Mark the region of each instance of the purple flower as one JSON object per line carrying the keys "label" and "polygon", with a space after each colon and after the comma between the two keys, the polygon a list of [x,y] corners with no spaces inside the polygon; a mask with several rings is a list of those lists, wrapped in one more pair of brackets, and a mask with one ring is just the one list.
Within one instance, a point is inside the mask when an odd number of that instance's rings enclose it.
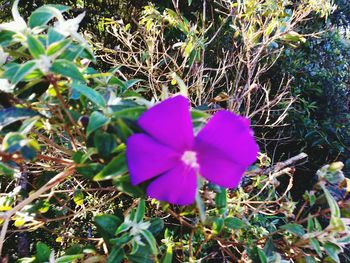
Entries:
{"label": "purple flower", "polygon": [[188,101],[184,96],[176,96],[162,102],[143,113],[137,122],[145,133],[131,135],[127,142],[126,156],[132,184],[136,185],[148,180],[153,179],[147,187],[147,194],[156,199],[179,205],[188,205],[194,202],[197,189],[197,173],[209,181],[223,187],[233,188],[238,185],[244,172],[256,159],[258,151],[258,147],[254,139],[252,131],[249,126],[249,120],[227,111],[219,111],[214,115],[196,137],[194,137]]}

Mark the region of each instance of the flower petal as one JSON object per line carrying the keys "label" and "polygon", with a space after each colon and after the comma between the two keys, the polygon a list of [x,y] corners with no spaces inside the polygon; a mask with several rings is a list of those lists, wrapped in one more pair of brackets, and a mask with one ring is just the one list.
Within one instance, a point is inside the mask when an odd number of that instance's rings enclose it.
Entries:
{"label": "flower petal", "polygon": [[165,172],[176,166],[180,159],[180,155],[170,148],[163,145],[156,141],[148,135],[142,134],[134,134],[128,138],[127,143],[126,155],[131,181],[132,185],[136,185],[144,181],[148,180]]}
{"label": "flower petal", "polygon": [[195,150],[196,148],[198,161],[200,165],[200,174],[209,181],[223,187],[232,188],[237,187],[247,166],[241,165],[236,163],[229,159],[225,158],[222,153],[222,152],[213,147],[208,144],[204,143],[196,143]]}
{"label": "flower petal", "polygon": [[204,147],[204,152],[207,149],[216,149],[216,156],[222,156],[222,157],[232,161],[238,165],[247,166],[251,165],[256,160],[258,152],[258,146],[254,138],[253,133],[249,126],[249,120],[243,117],[239,116],[227,111],[220,111],[211,118],[207,124],[199,133],[195,140],[196,145],[201,145],[206,144],[211,147]]}
{"label": "flower petal", "polygon": [[181,152],[186,149],[192,148],[194,139],[193,130],[189,109],[189,102],[184,96],[177,96],[166,100],[151,108],[141,115],[138,122],[141,127],[151,136],[161,143]]}
{"label": "flower petal", "polygon": [[180,164],[175,167],[157,178],[151,182],[147,189],[147,193],[150,197],[155,198],[158,200],[165,201],[173,204],[184,205],[189,205],[193,203],[195,199],[196,189],[196,174],[195,170],[188,167],[180,163]]}

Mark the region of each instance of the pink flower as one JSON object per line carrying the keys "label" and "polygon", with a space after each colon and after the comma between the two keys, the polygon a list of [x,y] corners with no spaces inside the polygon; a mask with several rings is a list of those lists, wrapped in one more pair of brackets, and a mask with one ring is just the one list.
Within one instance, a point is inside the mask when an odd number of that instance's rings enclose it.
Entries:
{"label": "pink flower", "polygon": [[188,101],[184,96],[176,96],[162,102],[148,110],[139,118],[138,123],[145,133],[131,135],[127,142],[126,156],[132,185],[136,185],[152,179],[147,188],[147,193],[150,197],[180,205],[188,205],[194,202],[197,189],[197,173],[209,181],[223,187],[233,188],[238,185],[245,171],[257,158],[258,148],[249,125],[249,120],[227,111],[219,111],[214,115],[196,137],[194,137]]}

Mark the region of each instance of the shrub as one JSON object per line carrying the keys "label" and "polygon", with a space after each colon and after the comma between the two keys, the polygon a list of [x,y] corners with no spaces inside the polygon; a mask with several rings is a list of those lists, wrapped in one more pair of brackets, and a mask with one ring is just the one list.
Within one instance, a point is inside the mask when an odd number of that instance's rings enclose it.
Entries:
{"label": "shrub", "polygon": [[[305,198],[296,212],[296,203],[291,200],[289,192],[293,184],[294,165],[307,156],[303,154],[274,165],[266,155],[261,154],[256,164],[250,167],[240,187],[234,190],[225,189],[205,181],[197,190],[199,194],[195,204],[188,206],[178,206],[146,198],[143,184],[136,186],[131,185],[125,158],[126,142],[130,135],[141,131],[137,121],[144,111],[155,103],[140,96],[142,80],[134,79],[120,79],[116,73],[120,68],[113,68],[107,72],[100,72],[92,66],[96,59],[87,41],[77,32],[83,13],[70,20],[61,15],[69,9],[60,5],[43,6],[33,12],[27,22],[19,16],[16,0],[13,10],[14,22],[0,25],[2,108],[0,112],[1,141],[0,168],[2,176],[0,206],[1,215],[0,252],[11,261],[28,262],[112,262],[129,261],[133,262],[212,261],[239,260],[269,262],[287,260],[306,260],[313,263],[317,260],[340,261],[338,255],[349,242],[348,204],[338,200],[331,194],[333,188],[348,188],[348,182],[341,173],[342,163],[335,163],[324,166],[317,173],[318,181],[313,190],[305,194]],[[195,109],[191,109],[192,122],[196,132],[202,128],[209,117],[208,113]],[[279,188],[279,179],[289,181],[285,189]],[[17,241],[22,245],[27,243],[28,247],[17,249],[14,245]]]}

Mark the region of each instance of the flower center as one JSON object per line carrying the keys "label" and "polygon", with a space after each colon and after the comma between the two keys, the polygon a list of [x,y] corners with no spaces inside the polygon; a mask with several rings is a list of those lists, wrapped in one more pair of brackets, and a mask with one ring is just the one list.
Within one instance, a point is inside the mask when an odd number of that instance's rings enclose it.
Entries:
{"label": "flower center", "polygon": [[192,168],[198,168],[199,166],[198,162],[197,161],[197,153],[193,151],[185,151],[182,156],[181,159],[184,163]]}

